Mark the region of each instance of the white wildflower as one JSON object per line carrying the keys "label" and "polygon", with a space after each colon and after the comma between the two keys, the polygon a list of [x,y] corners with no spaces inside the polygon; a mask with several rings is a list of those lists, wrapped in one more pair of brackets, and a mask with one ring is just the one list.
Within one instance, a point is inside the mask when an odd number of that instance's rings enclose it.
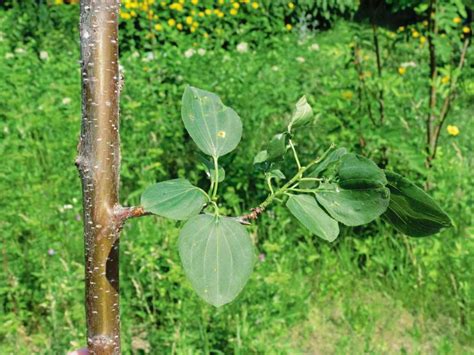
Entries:
{"label": "white wildflower", "polygon": [[143,61],[148,62],[153,61],[155,58],[155,54],[152,52],[148,52],[145,54],[145,58],[144,56]]}
{"label": "white wildflower", "polygon": [[184,52],[184,56],[187,58],[191,58],[196,52],[195,49],[191,48],[189,49]]}
{"label": "white wildflower", "polygon": [[313,44],[307,48],[311,51],[319,51],[320,49],[319,45],[316,43]]}
{"label": "white wildflower", "polygon": [[206,49],[202,48],[199,48],[197,51],[197,52],[200,56],[204,56],[206,53]]}
{"label": "white wildflower", "polygon": [[401,67],[404,68],[411,67],[415,67],[417,66],[415,62],[413,61],[409,61],[411,62],[405,62],[400,64]]}
{"label": "white wildflower", "polygon": [[5,59],[10,59],[14,58],[14,54],[10,52],[9,52],[5,54]]}
{"label": "white wildflower", "polygon": [[16,48],[15,51],[15,53],[19,54],[23,54],[26,53],[26,50],[22,48]]}
{"label": "white wildflower", "polygon": [[63,97],[62,104],[64,105],[68,105],[72,102],[71,98],[67,97],[65,97],[64,99]]}
{"label": "white wildflower", "polygon": [[45,61],[49,59],[49,55],[47,51],[40,51],[39,55],[40,59]]}
{"label": "white wildflower", "polygon": [[276,72],[279,71],[279,67],[275,65],[271,67],[271,70]]}
{"label": "white wildflower", "polygon": [[305,58],[300,56],[301,57],[296,57],[296,61],[298,61],[300,63],[304,63],[305,62]]}
{"label": "white wildflower", "polygon": [[237,52],[241,53],[245,53],[248,52],[249,48],[249,47],[248,43],[244,42],[240,42],[242,43],[239,43],[236,47]]}

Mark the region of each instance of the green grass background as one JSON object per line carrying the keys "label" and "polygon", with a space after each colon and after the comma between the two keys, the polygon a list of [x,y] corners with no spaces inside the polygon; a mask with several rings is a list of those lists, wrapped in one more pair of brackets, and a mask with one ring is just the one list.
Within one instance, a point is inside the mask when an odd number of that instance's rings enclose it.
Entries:
{"label": "green grass background", "polygon": [[[341,237],[332,245],[317,239],[297,223],[282,206],[277,205],[250,228],[260,259],[245,290],[234,303],[217,310],[198,299],[185,278],[177,253],[178,224],[155,216],[128,222],[121,237],[121,306],[123,346],[125,353],[229,354],[426,353],[455,354],[474,353],[473,334],[473,185],[472,168],[474,90],[472,69],[468,67],[459,96],[448,120],[462,131],[456,138],[442,134],[439,155],[432,170],[424,169],[423,124],[427,95],[427,51],[409,43],[400,43],[385,61],[385,74],[399,93],[386,96],[388,124],[382,129],[372,128],[365,113],[357,109],[357,75],[349,58],[354,34],[370,36],[369,27],[341,22],[331,30],[302,37],[296,33],[263,38],[246,53],[207,46],[205,55],[185,58],[182,53],[193,45],[191,41],[147,50],[123,51],[121,63],[125,70],[125,88],[121,99],[122,175],[121,197],[124,204],[136,204],[143,189],[153,182],[182,176],[203,187],[207,187],[202,167],[198,165],[196,151],[180,120],[180,99],[186,83],[215,92],[241,115],[245,131],[239,149],[223,159],[227,177],[220,191],[229,215],[245,212],[265,196],[262,176],[252,170],[252,158],[272,135],[281,129],[296,100],[305,93],[320,118],[319,124],[296,138],[305,160],[315,156],[332,142],[380,160],[380,145],[388,147],[387,167],[405,174],[422,185],[427,178],[432,184],[431,193],[452,216],[456,226],[431,238],[411,239],[399,234],[379,220],[365,227],[343,229]],[[0,20],[0,190],[1,269],[0,286],[0,354],[61,354],[85,345],[85,318],[83,306],[83,252],[80,181],[74,163],[80,124],[80,80],[77,30],[65,35],[60,30],[42,35],[36,43],[22,43],[8,39],[9,21]],[[400,63],[412,60],[418,65],[401,78],[397,70]],[[368,66],[375,64],[373,54],[366,49]],[[39,49],[48,52],[48,60],[40,60]],[[317,42],[320,51],[309,48]]]}

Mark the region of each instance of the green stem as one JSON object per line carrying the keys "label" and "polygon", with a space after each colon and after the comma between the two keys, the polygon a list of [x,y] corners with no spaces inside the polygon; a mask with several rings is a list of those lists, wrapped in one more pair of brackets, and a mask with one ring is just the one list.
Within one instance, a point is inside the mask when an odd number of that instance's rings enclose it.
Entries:
{"label": "green stem", "polygon": [[218,182],[219,184],[218,178],[219,180],[218,173],[218,159],[217,157],[213,157],[214,165],[214,184],[212,193],[211,198],[214,201],[216,199],[218,188]]}
{"label": "green stem", "polygon": [[291,139],[289,139],[289,144],[292,150],[292,151],[299,171],[301,169],[301,165],[299,159],[294,145]]}
{"label": "green stem", "polygon": [[[284,185],[266,198],[257,208],[263,210],[271,204],[278,196],[286,194],[288,190],[290,190],[294,184],[301,180],[304,173],[313,166],[324,160],[331,150],[333,149],[334,145],[331,145],[323,154],[321,157],[316,159],[312,161],[307,165],[299,168],[297,173]],[[291,147],[291,142],[290,145]]]}
{"label": "green stem", "polygon": [[274,193],[274,191],[271,181],[272,178],[270,177],[269,176],[266,180],[268,188],[269,188],[271,195],[275,194]]}

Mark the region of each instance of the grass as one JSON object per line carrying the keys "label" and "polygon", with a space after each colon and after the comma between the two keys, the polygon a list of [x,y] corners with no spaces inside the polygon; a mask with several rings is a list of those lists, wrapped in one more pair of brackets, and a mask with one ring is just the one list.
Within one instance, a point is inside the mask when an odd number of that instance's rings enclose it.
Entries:
{"label": "grass", "polygon": [[[473,353],[472,312],[472,188],[470,180],[472,137],[469,121],[474,95],[467,82],[451,116],[462,131],[458,139],[443,137],[438,161],[432,171],[424,171],[421,120],[423,114],[409,97],[424,95],[426,88],[422,85],[424,52],[403,47],[398,58],[387,60],[387,73],[397,80],[397,61],[418,60],[420,70],[396,84],[405,90],[386,103],[390,126],[384,130],[371,129],[364,114],[355,110],[356,102],[343,92],[356,92],[356,74],[350,66],[350,43],[355,32],[370,33],[367,28],[341,24],[333,30],[309,38],[301,45],[301,38],[291,35],[274,38],[245,54],[208,47],[205,55],[186,58],[181,55],[192,43],[154,51],[155,60],[143,53],[123,52],[126,85],[122,100],[122,193],[124,204],[136,203],[144,187],[152,182],[183,175],[202,185],[206,183],[180,119],[179,104],[185,83],[217,91],[243,118],[244,138],[237,152],[223,159],[227,177],[221,190],[229,214],[239,214],[262,198],[263,181],[251,169],[252,156],[281,124],[300,94],[307,93],[310,101],[321,114],[320,125],[299,138],[309,158],[333,141],[377,158],[381,141],[389,147],[389,168],[413,172],[412,177],[428,176],[434,183],[433,194],[452,215],[457,227],[431,238],[410,239],[398,234],[379,221],[365,228],[343,229],[343,237],[332,245],[314,239],[278,205],[250,228],[260,257],[248,286],[234,303],[219,310],[203,304],[186,281],[177,255],[177,224],[155,217],[129,222],[124,231],[121,248],[122,328],[125,353],[411,353]],[[0,280],[0,353],[62,353],[82,346],[85,342],[83,300],[83,256],[80,185],[74,163],[80,120],[80,81],[77,43],[57,44],[50,39],[44,42],[50,58],[42,61],[29,45],[0,41],[0,153],[3,159],[0,166],[2,274]],[[308,48],[316,42],[321,48],[316,53]],[[366,148],[359,145],[361,137],[367,142]]]}

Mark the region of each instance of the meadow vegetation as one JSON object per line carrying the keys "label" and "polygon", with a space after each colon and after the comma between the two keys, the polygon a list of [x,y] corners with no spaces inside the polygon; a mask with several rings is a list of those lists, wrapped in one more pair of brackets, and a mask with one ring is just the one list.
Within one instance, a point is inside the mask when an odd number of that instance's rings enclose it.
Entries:
{"label": "meadow vegetation", "polygon": [[[121,97],[122,191],[124,205],[137,205],[144,189],[157,181],[185,177],[198,186],[206,183],[194,145],[181,122],[181,98],[187,84],[217,93],[243,120],[243,137],[237,149],[222,158],[227,178],[219,185],[227,215],[242,215],[265,198],[264,178],[249,163],[276,131],[283,129],[296,101],[305,94],[318,118],[316,125],[297,133],[304,159],[319,155],[332,143],[373,159],[382,168],[399,172],[426,189],[452,217],[455,226],[429,238],[408,238],[380,220],[363,227],[344,227],[335,243],[324,242],[300,226],[281,204],[261,216],[259,223],[248,227],[259,257],[248,285],[234,302],[218,309],[201,302],[186,279],[179,259],[177,241],[180,223],[154,217],[132,221],[125,226],[121,241],[122,340],[124,353],[446,353],[470,353],[474,351],[473,288],[472,254],[474,250],[472,154],[474,146],[472,115],[474,107],[474,75],[471,62],[472,48],[466,46],[464,66],[459,68],[464,46],[471,33],[468,12],[456,1],[447,1],[439,10],[439,32],[434,35],[425,16],[427,8],[400,1],[393,11],[413,9],[414,19],[400,25],[383,26],[363,16],[353,16],[358,7],[351,1],[330,1],[325,9],[318,0],[311,6],[291,2],[249,1],[124,1],[121,16],[121,63],[125,83]],[[81,115],[77,1],[9,2],[0,7],[0,192],[1,267],[0,288],[0,354],[62,353],[85,345],[83,246],[80,183],[74,162]],[[452,95],[450,108],[440,132],[436,157],[428,160],[426,120],[430,113],[440,114],[444,100]],[[437,44],[436,78],[430,74],[430,41]],[[429,112],[430,93],[435,85],[439,105]],[[376,32],[379,50],[374,49],[374,23]]]}

